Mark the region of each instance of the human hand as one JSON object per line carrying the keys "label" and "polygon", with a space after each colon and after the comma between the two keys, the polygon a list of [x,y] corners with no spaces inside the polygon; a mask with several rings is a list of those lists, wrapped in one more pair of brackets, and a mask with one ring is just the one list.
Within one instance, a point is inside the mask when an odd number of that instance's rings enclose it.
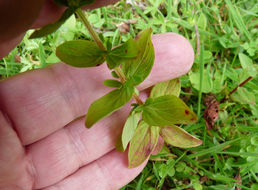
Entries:
{"label": "human hand", "polygon": [[[0,190],[10,190],[23,189],[27,190],[38,189],[50,190],[59,189],[69,190],[92,189],[117,189],[129,182],[140,173],[144,165],[131,169],[127,169],[127,153],[119,153],[114,150],[115,141],[121,132],[123,124],[129,112],[129,105],[99,122],[92,129],[86,129],[84,125],[84,118],[76,119],[86,113],[88,108],[92,101],[105,94],[110,89],[102,85],[102,81],[110,78],[110,72],[104,65],[94,68],[78,69],[59,63],[46,68],[32,71],[12,77],[0,83]],[[186,73],[191,67],[193,60],[193,51],[189,42],[180,35],[169,33],[168,34],[154,35],[153,40],[156,56],[154,66],[150,75],[138,88],[143,91],[158,82],[175,78]]]}

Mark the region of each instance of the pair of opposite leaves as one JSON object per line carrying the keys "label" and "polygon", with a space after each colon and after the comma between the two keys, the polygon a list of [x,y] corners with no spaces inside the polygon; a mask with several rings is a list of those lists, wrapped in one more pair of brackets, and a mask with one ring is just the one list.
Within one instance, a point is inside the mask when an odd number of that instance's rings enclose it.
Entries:
{"label": "pair of opposite leaves", "polygon": [[[129,168],[133,168],[138,166],[144,162],[151,154],[154,150],[157,154],[163,147],[158,144],[159,138],[163,138],[164,141],[170,145],[182,148],[189,148],[199,146],[203,142],[175,125],[180,123],[185,124],[193,123],[196,119],[196,115],[185,105],[183,101],[178,98],[181,87],[179,79],[174,79],[174,80],[162,82],[153,87],[149,97],[143,106],[146,108],[137,107],[132,110],[124,126],[122,134],[116,143],[117,150],[123,152],[130,142],[128,157],[129,164]],[[142,120],[140,122],[141,116]]]}
{"label": "pair of opposite leaves", "polygon": [[[103,50],[98,47],[95,42],[84,40],[69,41],[62,44],[56,49],[57,56],[64,62],[72,66],[79,67],[91,67],[101,65],[105,60],[110,70],[120,66],[126,78],[125,82],[121,82],[117,80],[107,80],[103,82],[107,86],[116,88],[116,89],[92,103],[88,111],[86,119],[86,126],[89,128],[98,121],[108,116],[131,100],[135,91],[135,87],[145,80],[145,79],[149,74],[154,63],[154,49],[151,40],[152,29],[146,29],[139,34],[135,39],[130,39],[123,44],[113,49],[109,48],[107,50]],[[113,71],[113,76],[117,77],[114,72]]]}
{"label": "pair of opposite leaves", "polygon": [[[120,108],[131,100],[136,86],[145,80],[152,68],[154,61],[154,49],[151,40],[151,28],[141,32],[136,39],[131,39],[122,45],[113,49],[101,50],[94,42],[83,40],[66,42],[57,48],[57,55],[61,60],[70,65],[77,67],[90,67],[102,64],[105,60],[110,69],[121,66],[122,69],[127,79],[124,83],[116,80],[110,80],[104,81],[105,85],[116,89],[92,103],[88,111],[86,118],[86,126],[89,128],[98,121],[108,116]],[[186,106],[184,102],[177,97],[180,91],[180,84],[178,80],[172,80],[174,81],[164,82],[157,85],[153,88],[150,97],[145,101],[144,105],[137,105],[131,112],[125,124],[123,132],[120,141],[119,151],[124,151],[130,141],[129,156],[129,167],[136,167],[146,160],[156,146],[158,141],[159,135],[168,143],[174,146],[185,148],[197,146],[201,144],[200,140],[192,136],[182,129],[173,124],[186,124],[196,122],[196,115]],[[142,121],[139,120],[142,116]]]}

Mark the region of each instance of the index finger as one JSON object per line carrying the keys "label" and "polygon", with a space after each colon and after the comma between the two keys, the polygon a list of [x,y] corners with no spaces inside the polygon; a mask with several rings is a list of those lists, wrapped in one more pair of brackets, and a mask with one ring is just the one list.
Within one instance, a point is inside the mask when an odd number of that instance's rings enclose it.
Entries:
{"label": "index finger", "polygon": [[[55,64],[49,67],[25,73],[8,79],[0,83],[0,104],[3,110],[8,116],[22,141],[23,145],[27,145],[47,136],[57,130],[63,127],[76,118],[86,113],[89,106],[94,100],[104,95],[111,89],[103,86],[103,81],[111,77],[110,72],[105,65],[99,67],[82,69],[75,68],[62,64]],[[193,62],[194,54],[190,43],[180,35],[171,33],[152,36],[156,56],[154,66],[149,76],[139,87],[142,90],[151,86],[158,82],[175,78],[184,74],[191,68]]]}

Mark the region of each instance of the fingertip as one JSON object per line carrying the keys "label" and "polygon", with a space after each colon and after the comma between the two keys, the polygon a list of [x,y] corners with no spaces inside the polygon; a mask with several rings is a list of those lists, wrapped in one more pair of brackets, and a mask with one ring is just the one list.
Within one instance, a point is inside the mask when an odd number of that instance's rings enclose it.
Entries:
{"label": "fingertip", "polygon": [[139,87],[142,89],[147,88],[154,84],[158,82],[169,80],[183,75],[187,73],[191,68],[193,64],[194,58],[194,52],[192,47],[190,43],[186,38],[181,35],[174,33],[167,33],[163,34],[152,35],[152,41],[154,46],[155,52],[155,62],[152,70],[146,81]]}
{"label": "fingertip", "polygon": [[113,181],[115,183],[112,183],[113,189],[118,189],[129,183],[139,175],[145,166],[147,164],[148,160],[144,161],[144,163],[137,167],[133,168],[129,168],[128,165],[128,151],[121,153],[114,150],[102,158],[100,160],[101,165],[105,166],[107,171],[113,171],[109,173],[107,173],[107,176],[110,176],[109,181]]}
{"label": "fingertip", "polygon": [[[162,63],[163,63],[163,68],[169,69],[169,72],[173,72],[170,74],[175,74],[176,77],[184,74],[188,72],[191,68],[193,63],[194,57],[194,52],[192,47],[190,43],[186,38],[181,35],[174,33],[168,33],[164,34],[160,34],[153,36],[153,41],[155,45],[157,41],[157,43],[156,47],[154,44],[155,51],[158,56],[159,54],[157,62]],[[165,56],[159,56],[163,54]]]}

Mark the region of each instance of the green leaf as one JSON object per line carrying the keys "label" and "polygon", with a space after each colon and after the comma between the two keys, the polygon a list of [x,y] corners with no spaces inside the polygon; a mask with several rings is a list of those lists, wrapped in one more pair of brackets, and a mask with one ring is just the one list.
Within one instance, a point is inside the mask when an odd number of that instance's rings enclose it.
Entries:
{"label": "green leaf", "polygon": [[97,66],[103,63],[105,59],[104,58],[104,53],[103,51],[99,49],[95,42],[90,41],[86,40],[75,40],[73,41],[68,41],[64,43],[57,47],[56,52],[58,58],[65,63],[75,67],[92,67]]}
{"label": "green leaf", "polygon": [[128,144],[133,137],[139,121],[141,117],[141,112],[131,112],[131,113],[127,119],[123,129],[121,140],[122,140],[122,146],[124,150],[125,150]]}
{"label": "green leaf", "polygon": [[66,20],[74,13],[76,9],[72,7],[70,7],[66,9],[59,20],[54,23],[49,24],[33,32],[29,38],[30,39],[39,38],[45,36],[54,32],[64,23],[65,23]]}
{"label": "green leaf", "polygon": [[134,85],[135,86],[139,84],[145,80],[145,79],[149,74],[151,70],[154,63],[154,59],[155,57],[153,45],[151,41],[151,36],[152,30],[151,28],[143,31],[135,38],[136,46],[134,47],[138,50],[138,54],[137,57],[133,59],[129,59],[123,63],[122,64],[122,68],[128,80],[131,80]]}
{"label": "green leaf", "polygon": [[[207,93],[211,92],[213,88],[212,89],[213,85],[213,82],[210,77],[210,73],[205,69],[203,72],[202,88],[202,92]],[[200,73],[198,70],[197,72],[193,72],[189,74],[189,78],[191,83],[195,89],[200,90]]]}
{"label": "green leaf", "polygon": [[134,87],[126,85],[125,84],[122,88],[114,90],[97,100],[92,103],[89,108],[86,117],[85,125],[88,128],[92,127],[95,123],[104,118],[110,115],[115,111],[119,109],[124,105],[131,100],[134,91]]}
{"label": "green leaf", "polygon": [[166,96],[162,96],[155,98],[149,98],[147,99],[143,108],[143,112],[142,117],[144,121],[153,126],[166,126],[176,124],[187,124],[196,122],[197,118],[197,117],[187,106],[182,100],[177,97],[173,95],[164,95]]}
{"label": "green leaf", "polygon": [[240,63],[243,69],[246,69],[249,75],[253,77],[256,77],[257,73],[257,69],[254,67],[252,59],[251,59],[246,55],[242,53],[240,53],[238,54],[240,62]]}
{"label": "green leaf", "polygon": [[128,41],[123,44],[111,50],[108,54],[110,57],[110,55],[124,58],[134,58],[138,55],[138,51],[136,47],[137,44],[136,41],[131,38]]}
{"label": "green leaf", "polygon": [[202,144],[202,141],[188,133],[184,130],[174,125],[173,125],[162,128],[161,129],[161,133],[160,133],[165,142],[173,146],[183,148],[189,148],[198,146]]}
{"label": "green leaf", "polygon": [[119,78],[119,77],[115,71],[112,71],[111,74],[114,78]]}
{"label": "green leaf", "polygon": [[201,14],[199,16],[197,23],[198,27],[204,30],[206,29],[207,25],[207,20],[206,15],[201,12]]}
{"label": "green leaf", "polygon": [[129,168],[134,168],[138,166],[144,162],[150,155],[152,151],[153,151],[158,141],[159,135],[159,128],[154,126],[150,126],[146,123],[143,121],[141,121],[138,126],[135,132],[135,134],[133,138],[130,143],[129,150],[128,158],[129,162]]}
{"label": "green leaf", "polygon": [[152,89],[150,95],[151,98],[153,98],[165,95],[173,95],[179,97],[181,89],[181,84],[179,78],[178,78],[176,79],[175,79],[168,81],[161,82],[155,85]]}
{"label": "green leaf", "polygon": [[[213,56],[212,52],[207,50],[203,51],[203,63],[208,63],[212,60]],[[196,63],[200,63],[200,55],[197,55],[195,58],[194,62]]]}
{"label": "green leaf", "polygon": [[136,47],[138,47],[137,46],[136,42],[132,39],[129,39],[128,41],[121,45],[115,48],[108,53],[106,58],[107,64],[110,70],[118,66],[126,59],[131,59],[137,57],[138,51]]}
{"label": "green leaf", "polygon": [[122,83],[120,81],[114,80],[106,80],[103,82],[105,86],[111,87],[118,88],[122,87]]}

